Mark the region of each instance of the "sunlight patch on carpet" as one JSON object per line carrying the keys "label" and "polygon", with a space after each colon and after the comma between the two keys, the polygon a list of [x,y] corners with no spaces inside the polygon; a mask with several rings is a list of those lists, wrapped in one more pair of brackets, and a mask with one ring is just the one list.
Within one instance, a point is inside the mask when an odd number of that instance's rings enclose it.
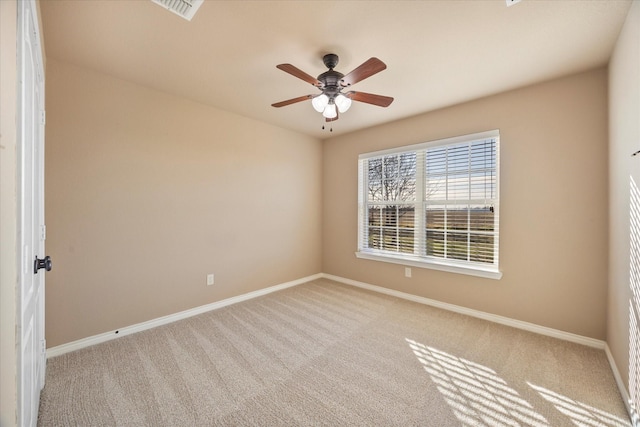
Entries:
{"label": "sunlight patch on carpet", "polygon": [[589,405],[579,402],[543,387],[528,383],[527,384],[532,388],[538,392],[543,398],[554,405],[558,411],[565,415],[575,424],[579,426],[598,427],[629,427],[628,421],[599,409]]}
{"label": "sunlight patch on carpet", "polygon": [[549,422],[542,415],[535,411],[531,404],[523,398],[490,368],[436,349],[406,338],[407,342],[415,355],[429,374],[447,403],[451,408],[459,421],[465,426],[487,425],[492,426],[519,426],[523,424],[534,427],[550,427]]}

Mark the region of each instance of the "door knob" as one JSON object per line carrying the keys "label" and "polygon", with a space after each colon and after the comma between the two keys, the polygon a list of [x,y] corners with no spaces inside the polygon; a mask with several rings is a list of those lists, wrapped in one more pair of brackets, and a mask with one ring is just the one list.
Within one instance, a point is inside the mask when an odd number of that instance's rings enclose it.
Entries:
{"label": "door knob", "polygon": [[39,269],[43,268],[47,271],[51,271],[52,267],[52,262],[50,256],[45,256],[45,258],[43,259],[38,259],[36,255],[36,257],[34,263],[34,274],[37,274]]}

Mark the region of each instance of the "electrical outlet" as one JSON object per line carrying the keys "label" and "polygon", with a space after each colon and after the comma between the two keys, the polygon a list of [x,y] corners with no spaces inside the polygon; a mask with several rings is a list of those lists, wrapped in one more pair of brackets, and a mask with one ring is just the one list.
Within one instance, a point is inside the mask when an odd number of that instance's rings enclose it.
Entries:
{"label": "electrical outlet", "polygon": [[412,272],[410,267],[405,267],[405,277],[410,278],[412,277]]}
{"label": "electrical outlet", "polygon": [[209,286],[214,284],[214,274],[208,274],[207,277],[207,285],[209,285]]}

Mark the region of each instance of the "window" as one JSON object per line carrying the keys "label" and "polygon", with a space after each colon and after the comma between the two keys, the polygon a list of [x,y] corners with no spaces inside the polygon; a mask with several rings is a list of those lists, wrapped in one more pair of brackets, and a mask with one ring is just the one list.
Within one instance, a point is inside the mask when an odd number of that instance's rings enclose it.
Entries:
{"label": "window", "polygon": [[496,278],[501,278],[498,261],[499,233],[499,131],[492,131],[359,155],[359,216],[358,257],[415,266]]}

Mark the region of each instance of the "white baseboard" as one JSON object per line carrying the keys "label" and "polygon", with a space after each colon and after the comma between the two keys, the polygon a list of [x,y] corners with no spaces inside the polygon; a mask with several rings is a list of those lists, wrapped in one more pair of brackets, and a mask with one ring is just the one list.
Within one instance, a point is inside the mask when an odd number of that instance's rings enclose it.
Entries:
{"label": "white baseboard", "polygon": [[108,332],[96,335],[61,345],[47,349],[47,358],[55,357],[73,351],[142,331],[214,310],[281,290],[314,280],[321,278],[323,274],[319,273],[310,276],[244,294],[173,314],[154,319]]}
{"label": "white baseboard", "polygon": [[[266,288],[176,313],[89,337],[47,349],[47,358],[54,357],[90,346],[166,324],[231,305],[314,280],[322,278],[392,296],[466,315],[536,333],[604,350],[607,344],[603,341],[525,322],[455,305],[390,289],[325,273],[319,273],[310,276]],[[610,358],[610,363],[614,359]]]}
{"label": "white baseboard", "polygon": [[640,416],[633,409],[631,405],[631,400],[625,384],[621,376],[614,359],[609,347],[605,342],[605,352],[614,376],[617,385],[620,392],[626,408],[632,422],[632,426],[636,427],[640,426]]}
{"label": "white baseboard", "polygon": [[373,291],[450,311],[524,330],[580,344],[599,349],[605,349],[605,342],[603,341],[534,324],[488,313],[451,304],[394,290],[324,273],[320,276],[327,279]]}
{"label": "white baseboard", "polygon": [[604,350],[625,405],[635,427],[640,427],[640,418],[631,410],[629,394],[606,342],[599,340],[546,327],[455,305],[386,288],[325,273],[319,273],[313,275],[248,293],[155,319],[79,340],[47,349],[47,358],[55,357],[73,351],[173,322],[268,294],[274,292],[322,278],[384,294],[419,303],[524,330],[595,348]]}

